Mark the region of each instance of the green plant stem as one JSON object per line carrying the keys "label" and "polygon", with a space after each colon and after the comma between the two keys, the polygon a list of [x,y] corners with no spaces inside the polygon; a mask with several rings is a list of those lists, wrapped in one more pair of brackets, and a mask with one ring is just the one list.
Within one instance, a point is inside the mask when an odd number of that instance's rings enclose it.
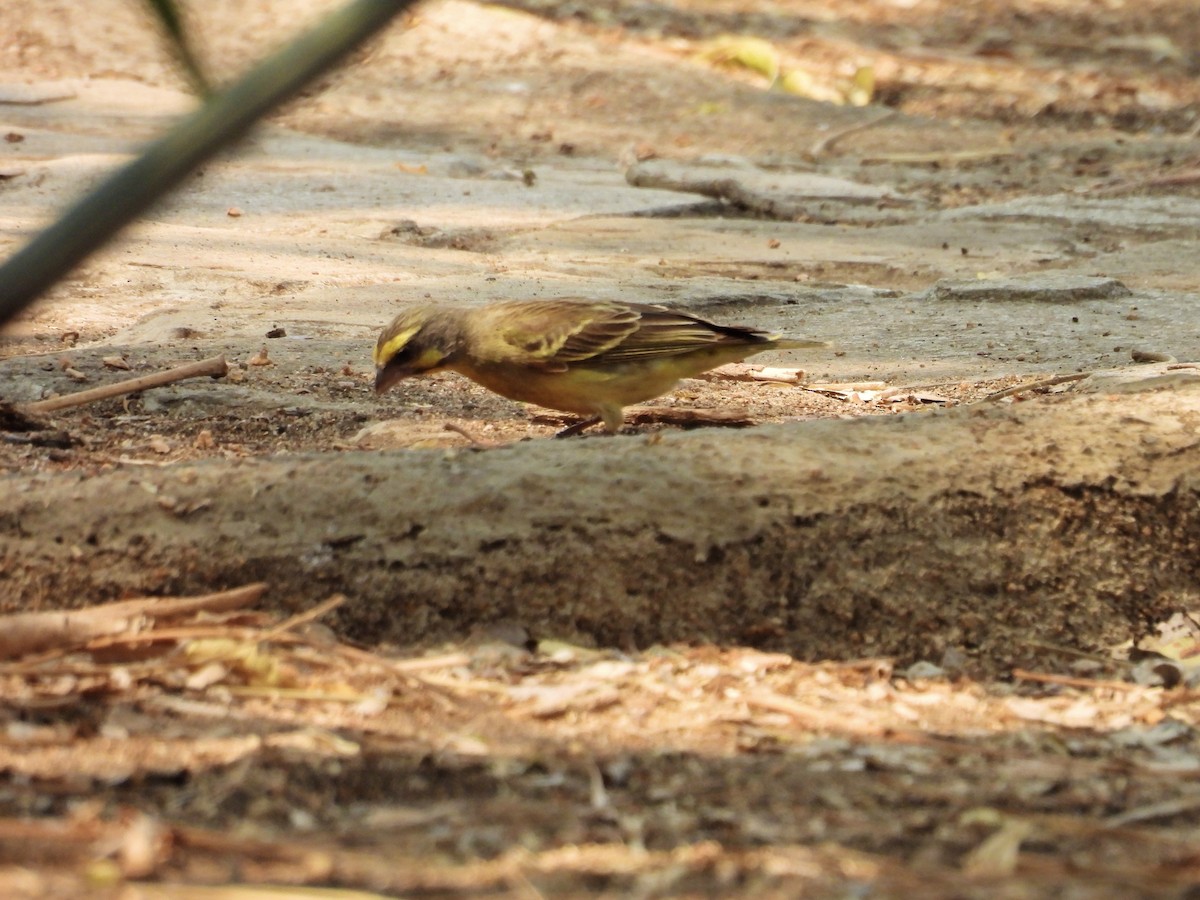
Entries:
{"label": "green plant stem", "polygon": [[0,267],[0,326],[4,325],[73,268],[151,206],[201,163],[241,135],[255,122],[418,0],[354,0],[262,63],[229,88],[215,94],[196,111],[62,215]]}
{"label": "green plant stem", "polygon": [[151,11],[160,21],[174,49],[176,57],[189,81],[201,96],[206,100],[211,95],[212,89],[200,63],[193,51],[178,4],[173,0],[145,0]]}

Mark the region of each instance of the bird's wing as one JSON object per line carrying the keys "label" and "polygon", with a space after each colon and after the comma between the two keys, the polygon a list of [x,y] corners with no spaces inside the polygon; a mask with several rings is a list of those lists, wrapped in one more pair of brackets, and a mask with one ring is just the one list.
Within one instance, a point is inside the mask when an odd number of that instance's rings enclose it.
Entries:
{"label": "bird's wing", "polygon": [[693,317],[652,305],[563,300],[559,301],[522,301],[496,305],[490,309],[489,321],[480,321],[479,326],[487,332],[480,336],[494,358],[557,370],[585,361],[612,363],[679,355],[721,342],[761,343],[775,336],[753,329],[714,325]]}
{"label": "bird's wing", "polygon": [[656,306],[629,304],[639,315],[639,328],[618,345],[604,353],[604,362],[617,362],[680,355],[718,345],[749,345],[766,343],[778,339],[778,335],[747,327],[719,325],[682,313]]}
{"label": "bird's wing", "polygon": [[593,358],[618,346],[638,330],[640,316],[636,310],[624,304],[580,301],[518,301],[494,305],[487,309],[487,316],[476,319],[480,345],[487,348],[485,355],[499,362],[514,362],[542,367],[549,370],[563,370],[570,364]]}

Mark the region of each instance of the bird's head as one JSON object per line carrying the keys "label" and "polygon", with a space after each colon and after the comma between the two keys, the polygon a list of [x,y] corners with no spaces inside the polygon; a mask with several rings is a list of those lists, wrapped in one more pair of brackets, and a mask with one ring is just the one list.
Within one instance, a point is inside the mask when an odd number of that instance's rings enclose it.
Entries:
{"label": "bird's head", "polygon": [[405,310],[383,329],[377,341],[373,356],[376,368],[375,391],[380,395],[405,378],[438,371],[453,352],[457,343],[457,318],[452,311],[429,306],[422,306]]}

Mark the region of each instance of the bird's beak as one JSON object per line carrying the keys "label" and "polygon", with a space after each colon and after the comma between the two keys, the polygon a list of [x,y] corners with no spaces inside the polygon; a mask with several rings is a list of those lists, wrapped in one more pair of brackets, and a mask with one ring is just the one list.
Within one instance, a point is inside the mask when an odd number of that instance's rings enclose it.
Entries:
{"label": "bird's beak", "polygon": [[375,393],[380,396],[401,381],[415,374],[409,367],[398,365],[386,365],[377,368],[374,386]]}

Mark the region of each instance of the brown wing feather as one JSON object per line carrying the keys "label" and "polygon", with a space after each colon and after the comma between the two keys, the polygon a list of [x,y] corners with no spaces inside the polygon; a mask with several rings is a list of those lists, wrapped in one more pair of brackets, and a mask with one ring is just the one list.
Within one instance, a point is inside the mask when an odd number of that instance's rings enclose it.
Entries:
{"label": "brown wing feather", "polygon": [[616,362],[679,355],[719,345],[751,345],[772,342],[778,336],[756,329],[737,326],[724,326],[709,322],[690,315],[655,306],[630,304],[640,315],[639,328],[620,344],[603,354],[603,361]]}
{"label": "brown wing feather", "polygon": [[638,329],[639,314],[627,306],[616,302],[552,301],[517,301],[492,305],[486,309],[486,314],[475,318],[472,324],[482,331],[479,343],[496,362],[517,362],[527,365],[540,365],[547,369],[563,370],[570,364],[595,357],[618,345]]}
{"label": "brown wing feather", "polygon": [[517,301],[489,306],[487,316],[474,320],[488,335],[482,342],[496,361],[538,365],[548,370],[564,370],[572,364],[588,361],[594,364],[615,363],[678,355],[721,344],[762,344],[777,337],[755,329],[713,324],[686,314],[651,305],[595,301]]}

